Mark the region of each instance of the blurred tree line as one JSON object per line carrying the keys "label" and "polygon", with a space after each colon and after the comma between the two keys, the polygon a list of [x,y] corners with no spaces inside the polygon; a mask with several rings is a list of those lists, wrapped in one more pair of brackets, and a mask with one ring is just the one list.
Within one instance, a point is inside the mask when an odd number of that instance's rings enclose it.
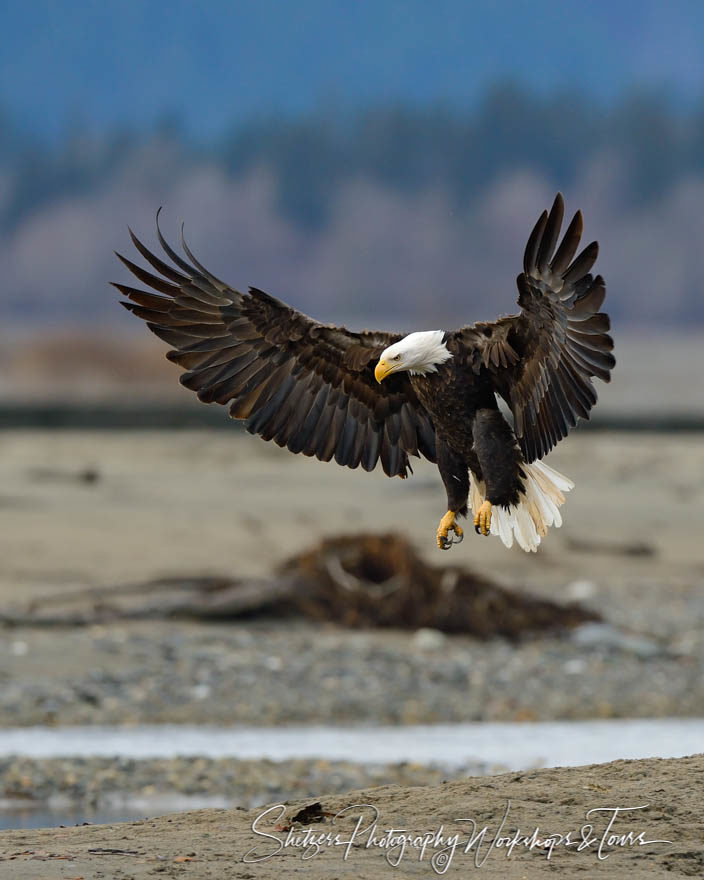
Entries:
{"label": "blurred tree line", "polygon": [[492,318],[515,307],[515,277],[530,226],[558,189],[565,191],[569,209],[583,208],[588,235],[602,241],[599,269],[609,281],[608,309],[616,325],[673,330],[704,324],[701,278],[704,274],[704,103],[685,108],[656,93],[633,93],[606,107],[575,91],[539,96],[510,83],[496,86],[470,111],[448,106],[378,106],[352,113],[334,110],[301,117],[257,117],[215,139],[198,141],[180,118],[168,114],[149,130],[95,131],[75,120],[61,141],[40,143],[0,111],[0,323],[55,326],[104,321],[111,331],[129,318],[106,293],[106,281],[120,278],[112,250],[123,246],[128,223],[152,243],[155,208],[164,204],[164,230],[170,236],[178,235],[178,221],[186,219],[192,246],[225,278],[238,285],[257,284],[322,319],[397,326],[401,315],[407,329]]}
{"label": "blurred tree line", "polygon": [[274,175],[278,208],[288,220],[309,231],[325,226],[332,198],[342,182],[360,178],[402,193],[414,193],[438,186],[452,194],[457,210],[463,210],[481,190],[516,168],[534,172],[557,187],[568,188],[580,168],[591,159],[605,154],[619,158],[621,199],[629,205],[648,205],[686,174],[704,175],[704,104],[686,111],[672,105],[662,94],[633,93],[605,110],[581,93],[565,92],[547,96],[532,94],[511,83],[494,87],[475,110],[465,112],[449,107],[382,106],[344,117],[328,113],[294,119],[261,117],[235,129],[213,143],[196,143],[171,116],[149,131],[120,131],[93,135],[77,125],[60,144],[49,146],[32,139],[0,111],[0,229],[6,232],[48,202],[65,196],[93,192],[140,158],[146,144],[168,155],[170,172],[205,162],[214,163],[235,178],[263,165]]}

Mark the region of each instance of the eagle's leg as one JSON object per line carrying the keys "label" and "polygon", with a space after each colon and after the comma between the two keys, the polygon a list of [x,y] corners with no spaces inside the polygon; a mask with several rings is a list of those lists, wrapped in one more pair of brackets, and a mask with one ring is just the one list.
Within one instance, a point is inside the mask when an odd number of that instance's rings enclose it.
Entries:
{"label": "eagle's leg", "polygon": [[486,536],[490,534],[493,504],[508,507],[519,503],[519,493],[522,486],[521,478],[525,476],[521,468],[522,456],[511,427],[498,409],[481,408],[476,412],[473,424],[474,449],[482,472],[486,488],[486,498],[474,513],[474,524],[476,533]]}
{"label": "eagle's leg", "polygon": [[[464,459],[452,450],[445,442],[438,438],[437,443],[437,459],[438,467],[446,489],[448,510],[439,523],[436,536],[437,544],[440,549],[447,550],[454,544],[462,542],[464,534],[463,530],[456,522],[456,517],[466,515],[469,490],[469,482],[468,469]],[[454,532],[455,538],[449,537],[449,532]]]}
{"label": "eagle's leg", "polygon": [[475,533],[487,536],[490,532],[492,512],[492,503],[485,499],[479,508],[475,513],[474,518]]}

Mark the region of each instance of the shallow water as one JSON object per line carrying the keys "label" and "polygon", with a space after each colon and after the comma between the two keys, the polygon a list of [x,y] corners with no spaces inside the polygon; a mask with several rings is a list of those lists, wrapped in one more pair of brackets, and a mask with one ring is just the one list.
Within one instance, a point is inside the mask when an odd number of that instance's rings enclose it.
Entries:
{"label": "shallow water", "polygon": [[49,803],[25,801],[17,799],[0,800],[0,830],[70,826],[86,824],[105,824],[138,820],[184,810],[234,806],[227,798],[219,796],[199,795],[177,795],[147,797],[133,795],[111,799],[97,807],[71,803],[59,798]]}
{"label": "shallow water", "polygon": [[[281,761],[294,758],[344,760],[368,764],[402,762],[434,764],[449,768],[481,763],[497,772],[556,766],[574,766],[622,759],[682,757],[704,751],[704,719],[620,719],[616,720],[507,723],[472,723],[451,725],[337,728],[328,726],[242,728],[178,725],[115,727],[14,728],[0,730],[0,757],[16,754],[37,758],[78,757],[166,758],[180,756],[234,757],[241,759],[268,759]],[[182,809],[227,805],[227,799],[162,797],[157,803],[131,798],[112,807],[95,809],[63,805],[0,803],[0,829],[132,820]]]}
{"label": "shallow water", "polygon": [[78,807],[52,808],[42,804],[35,807],[28,805],[8,804],[0,809],[0,830],[42,828],[81,825],[85,823],[94,824],[107,824],[146,818],[146,814],[127,804],[124,808],[106,808],[94,809],[90,807]]}
{"label": "shallow water", "polygon": [[0,730],[0,756],[15,754],[39,758],[66,757],[91,757],[164,758],[182,756],[233,757],[243,759],[267,759],[314,758],[374,763],[407,761],[452,767],[480,761],[514,770],[545,766],[571,766],[609,761],[621,758],[678,757],[704,751],[704,719],[619,719],[615,720],[502,723],[468,723],[448,725],[370,727],[297,726],[275,727],[223,727],[188,725],[150,725],[130,727],[108,727],[100,726],[7,728]]}

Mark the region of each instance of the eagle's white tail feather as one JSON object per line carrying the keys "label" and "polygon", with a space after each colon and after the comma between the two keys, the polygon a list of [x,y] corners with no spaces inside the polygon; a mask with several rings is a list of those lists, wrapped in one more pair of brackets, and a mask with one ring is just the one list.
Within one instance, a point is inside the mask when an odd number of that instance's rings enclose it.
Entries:
{"label": "eagle's white tail feather", "polygon": [[[565,501],[565,493],[574,487],[574,483],[567,477],[540,461],[536,461],[530,464],[523,464],[522,468],[526,474],[519,504],[508,508],[496,506],[492,509],[491,534],[499,536],[506,547],[512,547],[514,538],[525,552],[535,552],[550,526],[559,527],[563,524],[559,508]],[[470,502],[472,511],[476,512],[484,501],[486,489],[484,481],[476,481],[470,471]]]}

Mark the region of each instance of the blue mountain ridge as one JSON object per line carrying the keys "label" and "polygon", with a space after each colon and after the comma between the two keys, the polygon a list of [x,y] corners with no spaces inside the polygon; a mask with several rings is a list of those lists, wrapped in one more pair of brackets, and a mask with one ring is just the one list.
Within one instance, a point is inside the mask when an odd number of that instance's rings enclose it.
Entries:
{"label": "blue mountain ridge", "polygon": [[704,30],[704,5],[693,0],[679,0],[666,4],[653,0],[591,0],[547,0],[492,2],[488,0],[357,0],[353,2],[262,0],[258,3],[119,0],[74,0],[68,2],[5,0],[0,48],[0,106],[33,133],[56,136],[76,121],[87,127],[151,124],[167,113],[182,120],[189,134],[208,136],[241,119],[280,112],[294,114],[326,106],[358,106],[391,102],[444,102],[456,107],[474,103],[490,82],[511,78],[531,89],[549,92],[574,86],[606,101],[634,87],[660,86],[685,99],[697,96],[704,80],[704,59],[700,38]]}

